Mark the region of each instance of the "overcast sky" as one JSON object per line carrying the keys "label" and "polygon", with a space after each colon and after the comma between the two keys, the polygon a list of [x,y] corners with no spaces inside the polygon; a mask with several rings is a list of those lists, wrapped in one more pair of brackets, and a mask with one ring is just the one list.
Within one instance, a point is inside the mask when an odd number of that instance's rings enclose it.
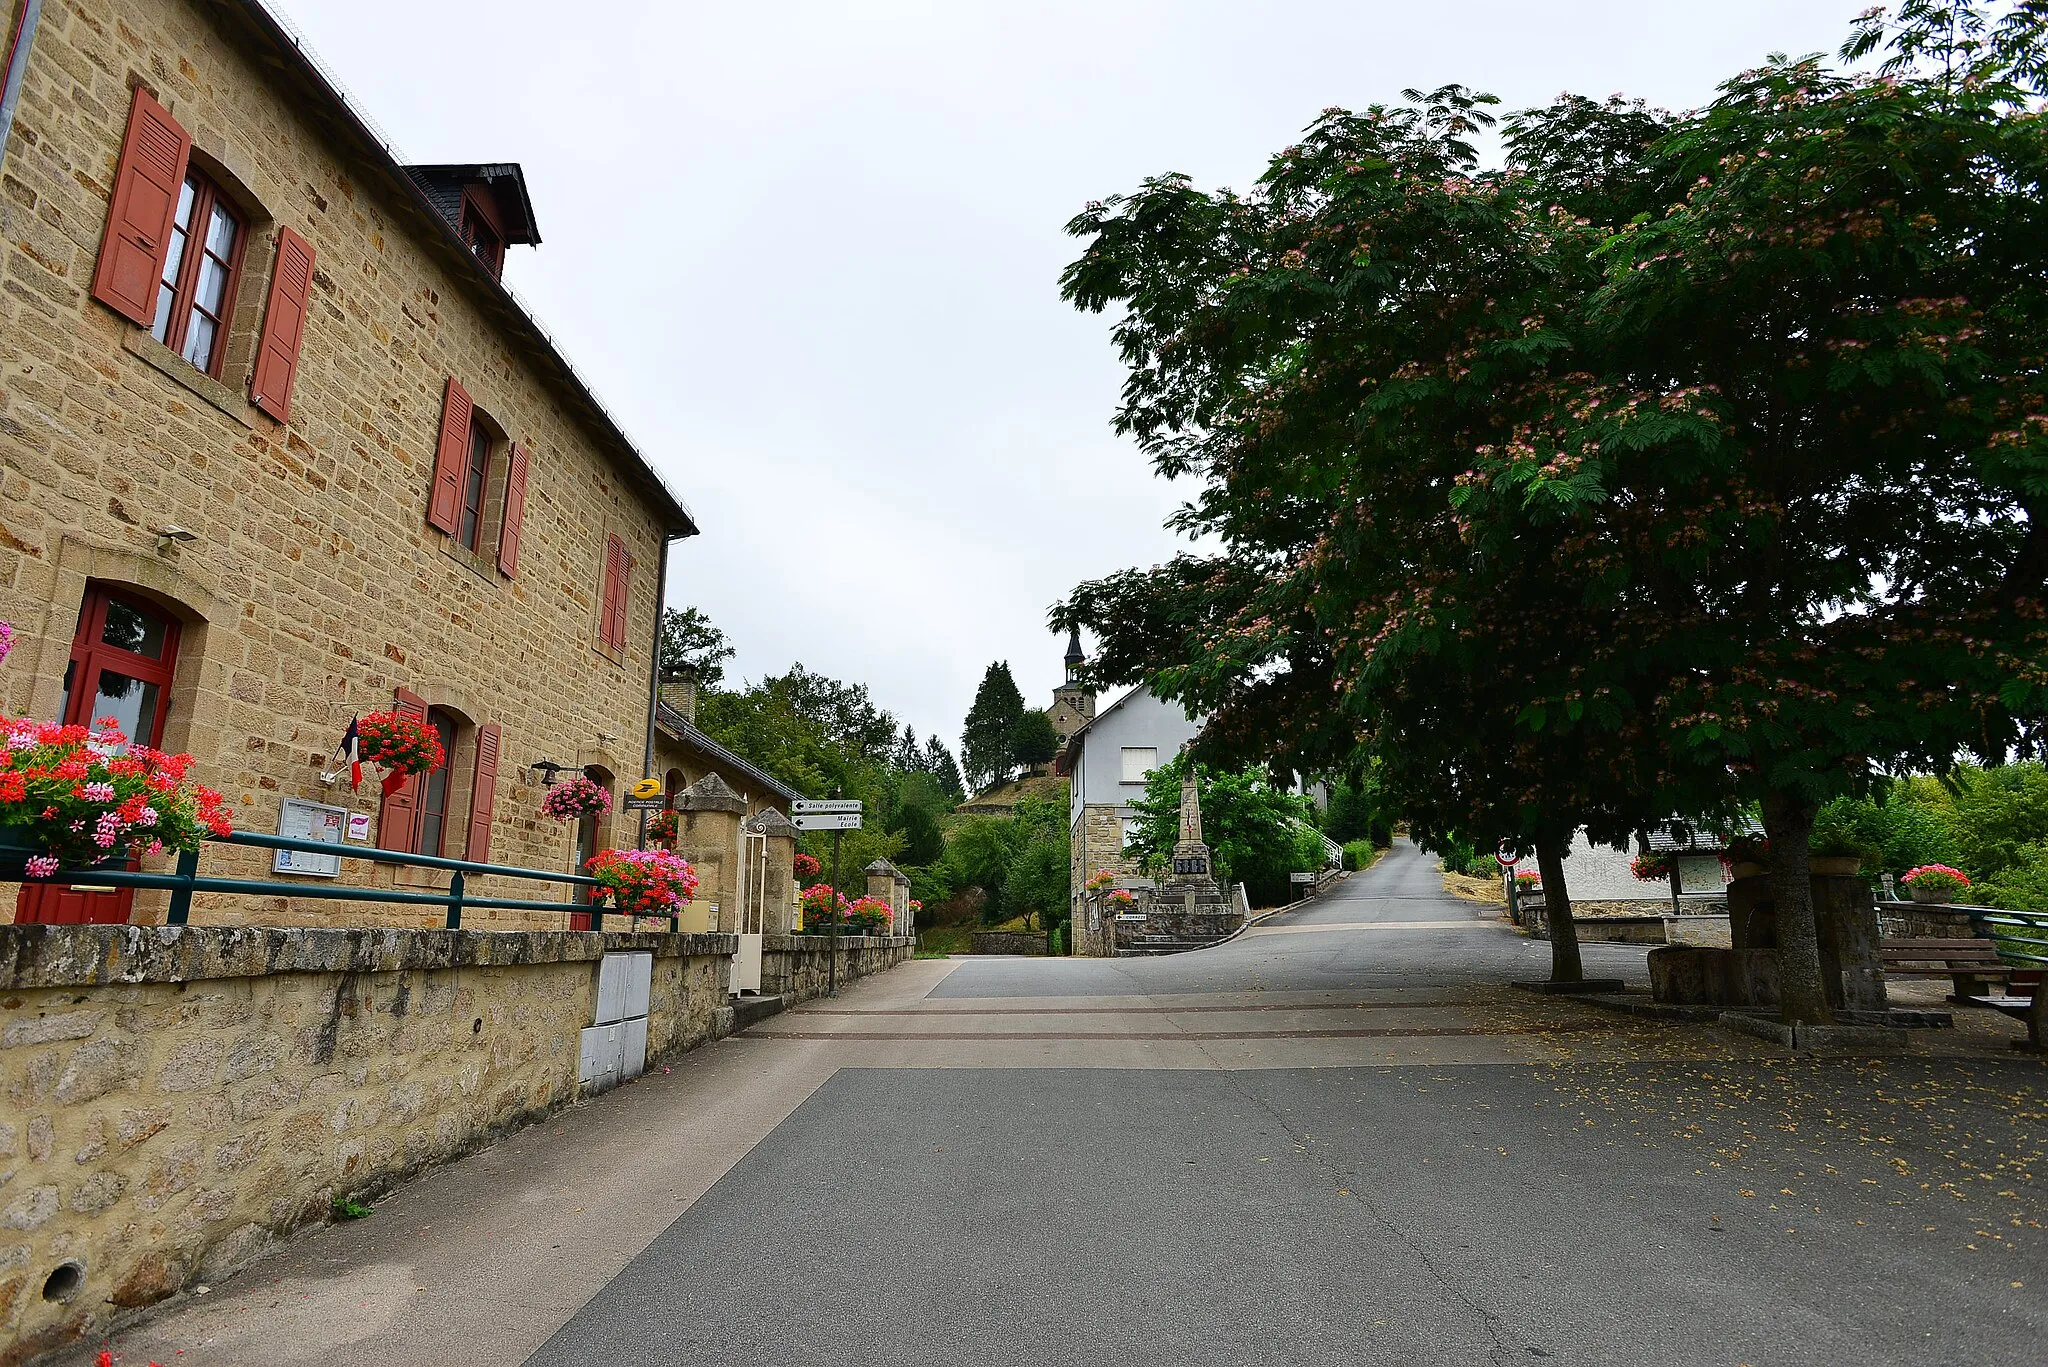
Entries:
{"label": "overcast sky", "polygon": [[1046,608],[1079,580],[1170,557],[1176,544],[1160,525],[1177,498],[1108,427],[1122,378],[1101,319],[1062,305],[1056,279],[1077,248],[1061,227],[1083,205],[1168,170],[1243,189],[1322,107],[1393,100],[1402,88],[1462,81],[1523,107],[1563,91],[1636,94],[1677,109],[1705,102],[1715,83],[1774,51],[1834,51],[1864,0],[1372,0],[1360,3],[1145,3],[1141,0],[807,3],[538,3],[534,0],[271,0],[414,162],[520,161],[533,195],[543,246],[513,251],[506,273],[705,529],[673,552],[669,602],[700,605],[732,637],[744,678],[803,664],[869,686],[879,704],[952,744],[988,662],[1007,658],[1029,703],[1048,703],[1064,645],[1045,631]]}

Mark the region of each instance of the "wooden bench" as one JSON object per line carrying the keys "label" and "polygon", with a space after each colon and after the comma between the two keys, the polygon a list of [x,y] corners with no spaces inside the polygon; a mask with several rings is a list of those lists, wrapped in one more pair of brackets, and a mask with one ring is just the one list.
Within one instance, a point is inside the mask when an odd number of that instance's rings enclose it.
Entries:
{"label": "wooden bench", "polygon": [[1986,995],[1990,982],[2006,980],[2011,970],[2000,956],[1997,944],[1988,938],[1973,937],[1957,939],[1917,939],[1880,940],[1879,948],[1882,967],[1888,976],[1951,977],[1955,999],[1967,999]]}
{"label": "wooden bench", "polygon": [[1985,934],[1997,937],[1995,945],[2007,968],[2007,990],[2001,994],[1971,994],[1967,1000],[2025,1021],[2029,1030],[2025,1047],[2038,1052],[2048,1048],[2048,987],[2043,986],[2044,970],[2048,970],[2048,913],[1983,910],[1972,912],[1972,923]]}

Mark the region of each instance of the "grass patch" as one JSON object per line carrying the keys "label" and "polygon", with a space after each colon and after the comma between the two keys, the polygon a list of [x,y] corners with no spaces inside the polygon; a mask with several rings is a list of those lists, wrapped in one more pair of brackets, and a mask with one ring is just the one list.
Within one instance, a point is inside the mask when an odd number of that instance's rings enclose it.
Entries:
{"label": "grass patch", "polygon": [[338,1195],[332,1198],[331,1207],[333,1218],[339,1221],[353,1221],[368,1217],[374,1213],[374,1208],[351,1198]]}
{"label": "grass patch", "polygon": [[955,953],[971,953],[973,928],[968,925],[941,925],[919,929],[913,958],[943,958]]}

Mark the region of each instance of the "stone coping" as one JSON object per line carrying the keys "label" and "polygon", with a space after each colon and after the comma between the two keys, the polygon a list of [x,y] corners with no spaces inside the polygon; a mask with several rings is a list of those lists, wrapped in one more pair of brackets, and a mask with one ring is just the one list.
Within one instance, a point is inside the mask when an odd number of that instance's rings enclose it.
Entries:
{"label": "stone coping", "polygon": [[113,984],[168,983],[289,973],[367,973],[593,962],[607,952],[642,951],[661,957],[730,956],[738,950],[737,936],[726,934],[669,934],[660,932],[516,931],[376,928],[12,924],[0,926],[0,991]]}
{"label": "stone coping", "polygon": [[[831,935],[765,935],[763,943],[764,950],[782,952],[822,951],[828,948],[832,940]],[[859,936],[843,935],[836,938],[841,949],[891,948],[914,945],[915,936]]]}

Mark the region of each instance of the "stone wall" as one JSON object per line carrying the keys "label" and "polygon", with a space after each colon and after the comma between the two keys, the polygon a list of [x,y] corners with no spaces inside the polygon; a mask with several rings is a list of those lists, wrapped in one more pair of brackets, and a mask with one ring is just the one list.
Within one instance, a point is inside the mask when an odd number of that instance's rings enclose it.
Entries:
{"label": "stone wall", "polygon": [[972,952],[979,954],[1042,955],[1047,953],[1047,935],[1016,932],[973,932],[972,937]]}
{"label": "stone wall", "polygon": [[[766,935],[763,948],[762,993],[782,996],[791,1003],[824,995],[828,983],[831,937],[810,935]],[[911,958],[916,945],[912,936],[866,937],[838,937],[838,979],[841,983],[882,971]]]}
{"label": "stone wall", "polygon": [[[502,727],[492,862],[566,869],[574,830],[540,817],[531,761],[600,766],[621,779],[639,772],[663,511],[615,432],[533,335],[508,323],[517,309],[406,192],[389,160],[343,142],[287,62],[266,63],[234,7],[205,0],[75,0],[43,7],[5,157],[0,200],[0,327],[0,615],[19,635],[0,680],[0,712],[49,718],[57,712],[82,598],[92,582],[153,599],[182,623],[164,747],[196,755],[196,779],[226,792],[243,828],[276,831],[281,799],[297,796],[376,815],[377,789],[324,788],[317,779],[351,716],[389,705],[401,685],[458,721],[444,854],[463,856],[479,725]],[[89,294],[135,85],[149,87],[194,139],[193,164],[220,182],[248,223],[222,378],[211,380]],[[424,522],[446,383],[451,374],[532,462],[516,575],[502,575],[495,560],[505,452],[494,453],[485,534],[474,553]],[[318,253],[288,427],[252,406],[246,387],[281,227],[303,234]],[[597,645],[606,535],[620,535],[635,560],[624,652]],[[334,904],[202,899],[197,921],[333,925]],[[352,924],[435,925],[432,909],[357,906]],[[208,870],[247,876],[269,868],[267,855],[233,850],[209,855]],[[546,926],[518,912],[476,912],[478,922]],[[345,877],[389,886],[394,874],[352,863]],[[155,530],[174,522],[197,539],[160,548]],[[138,894],[137,919],[161,919],[162,894]],[[471,883],[480,896],[523,893]]]}
{"label": "stone wall", "polygon": [[[1124,854],[1122,818],[1118,807],[1092,804],[1085,806],[1070,835],[1070,886],[1073,890],[1070,917],[1073,926],[1085,926],[1084,883],[1098,871],[1106,868],[1121,878],[1137,878],[1142,872],[1135,861]],[[1098,928],[1093,934],[1084,931],[1073,935],[1073,952],[1082,955],[1109,955],[1109,941]]]}
{"label": "stone wall", "polygon": [[[726,1030],[731,936],[0,925],[0,1337],[0,1365],[104,1329],[110,1318],[232,1270],[296,1227],[327,1218],[334,1197],[374,1193],[535,1120],[577,1097],[580,1029],[593,1021],[598,960],[607,949],[653,952],[648,1057],[686,1050]],[[82,1279],[61,1301],[43,1296],[52,1273],[75,1264]]]}

